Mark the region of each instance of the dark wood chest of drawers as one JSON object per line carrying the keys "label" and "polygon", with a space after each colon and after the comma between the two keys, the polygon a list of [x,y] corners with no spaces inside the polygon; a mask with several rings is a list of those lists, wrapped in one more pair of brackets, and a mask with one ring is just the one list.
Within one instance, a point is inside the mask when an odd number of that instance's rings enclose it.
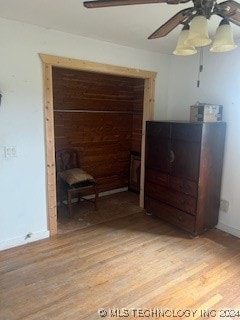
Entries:
{"label": "dark wood chest of drawers", "polygon": [[220,200],[221,180],[223,159],[226,124],[222,122],[210,123],[168,122],[147,121],[146,136],[145,179],[145,189],[144,206],[147,211],[156,215],[180,227],[193,235],[197,235],[216,225],[218,221],[218,217]]}

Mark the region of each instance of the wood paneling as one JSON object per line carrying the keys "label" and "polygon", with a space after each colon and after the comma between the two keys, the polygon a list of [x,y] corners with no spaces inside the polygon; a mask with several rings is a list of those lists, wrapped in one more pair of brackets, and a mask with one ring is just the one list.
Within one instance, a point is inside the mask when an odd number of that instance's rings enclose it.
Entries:
{"label": "wood paneling", "polygon": [[138,114],[133,114],[132,121],[132,145],[131,147],[132,151],[141,152],[141,148],[142,132],[142,113]]}
{"label": "wood paneling", "polygon": [[[126,77],[121,77],[110,75],[66,69],[58,68],[53,68],[53,73],[54,85],[53,89],[54,109],[65,109],[108,111],[124,111],[133,112],[133,101],[139,101],[140,106],[137,111],[142,112],[143,104],[143,80]],[[136,90],[134,89],[136,85]]]}
{"label": "wood paneling", "polygon": [[53,92],[54,110],[55,138],[56,150],[72,147],[78,150],[82,167],[95,177],[99,185],[99,191],[104,191],[128,186],[129,169],[130,151],[141,151],[143,104],[144,80],[125,77],[121,77],[59,68],[53,68]]}

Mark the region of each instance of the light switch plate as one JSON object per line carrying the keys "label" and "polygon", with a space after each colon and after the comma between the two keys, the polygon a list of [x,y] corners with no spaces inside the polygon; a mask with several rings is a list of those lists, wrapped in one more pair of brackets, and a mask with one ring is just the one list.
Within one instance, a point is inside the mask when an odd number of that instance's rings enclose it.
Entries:
{"label": "light switch plate", "polygon": [[13,157],[17,157],[17,150],[15,146],[5,146],[4,149],[4,157],[7,159]]}
{"label": "light switch plate", "polygon": [[223,198],[220,202],[220,210],[227,213],[229,208],[229,202],[227,200],[223,200]]}

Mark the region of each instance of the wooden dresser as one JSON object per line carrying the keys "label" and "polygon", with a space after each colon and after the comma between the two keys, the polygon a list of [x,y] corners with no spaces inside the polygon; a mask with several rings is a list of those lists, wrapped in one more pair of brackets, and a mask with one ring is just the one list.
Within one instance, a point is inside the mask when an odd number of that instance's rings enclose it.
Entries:
{"label": "wooden dresser", "polygon": [[221,181],[224,147],[226,124],[222,122],[206,123],[172,122],[168,122],[148,121],[146,126],[146,151],[145,174],[145,207],[146,211],[180,227],[195,236],[216,225],[218,221],[220,199]]}

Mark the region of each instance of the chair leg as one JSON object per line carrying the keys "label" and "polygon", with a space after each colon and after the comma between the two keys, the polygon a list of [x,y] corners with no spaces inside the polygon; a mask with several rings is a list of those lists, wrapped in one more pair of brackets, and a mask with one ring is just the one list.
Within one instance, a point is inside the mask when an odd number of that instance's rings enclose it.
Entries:
{"label": "chair leg", "polygon": [[80,205],[81,199],[81,194],[79,192],[78,197],[78,205]]}
{"label": "chair leg", "polygon": [[73,217],[72,216],[72,199],[71,194],[72,193],[68,192],[68,202],[69,214],[69,218]]}
{"label": "chair leg", "polygon": [[95,185],[94,187],[95,197],[94,202],[94,206],[95,210],[98,210],[97,205],[97,200],[99,195],[97,189]]}

